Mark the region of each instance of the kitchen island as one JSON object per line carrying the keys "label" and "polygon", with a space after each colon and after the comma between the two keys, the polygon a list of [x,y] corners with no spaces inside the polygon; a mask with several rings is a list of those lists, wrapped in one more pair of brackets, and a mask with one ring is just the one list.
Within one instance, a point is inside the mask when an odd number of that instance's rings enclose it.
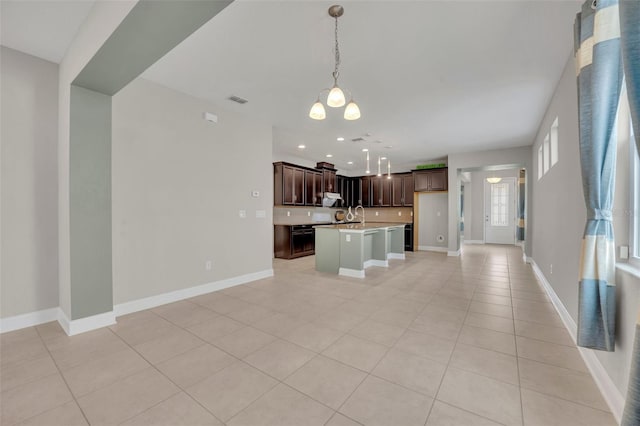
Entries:
{"label": "kitchen island", "polygon": [[388,259],[404,259],[404,223],[350,223],[344,224],[315,226],[315,259],[317,271],[333,273],[346,276],[361,278],[365,278],[365,269],[372,266],[388,267]]}

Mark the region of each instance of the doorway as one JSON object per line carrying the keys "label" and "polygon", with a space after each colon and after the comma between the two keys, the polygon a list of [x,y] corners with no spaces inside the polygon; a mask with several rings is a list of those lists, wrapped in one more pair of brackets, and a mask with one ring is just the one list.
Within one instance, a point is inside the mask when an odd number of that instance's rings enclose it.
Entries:
{"label": "doorway", "polygon": [[486,180],[484,181],[485,233],[485,243],[496,244],[515,244],[516,230],[516,210],[515,183],[516,179],[513,177],[506,177],[495,183],[491,183]]}

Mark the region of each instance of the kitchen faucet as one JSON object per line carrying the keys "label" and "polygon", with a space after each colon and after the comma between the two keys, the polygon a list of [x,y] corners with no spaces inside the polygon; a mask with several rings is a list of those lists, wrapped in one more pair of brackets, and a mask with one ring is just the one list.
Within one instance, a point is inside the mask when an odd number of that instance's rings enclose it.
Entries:
{"label": "kitchen faucet", "polygon": [[354,211],[355,211],[356,217],[357,215],[358,208],[362,209],[362,214],[361,225],[365,225],[365,211],[362,205],[357,205],[359,206],[356,206]]}

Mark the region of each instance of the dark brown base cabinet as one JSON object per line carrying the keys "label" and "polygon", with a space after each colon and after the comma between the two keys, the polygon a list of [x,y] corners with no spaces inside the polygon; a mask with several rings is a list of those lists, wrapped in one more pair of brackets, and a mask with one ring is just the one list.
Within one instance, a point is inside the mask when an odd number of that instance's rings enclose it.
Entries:
{"label": "dark brown base cabinet", "polygon": [[279,258],[289,259],[311,255],[315,254],[315,231],[312,225],[274,225],[274,257]]}

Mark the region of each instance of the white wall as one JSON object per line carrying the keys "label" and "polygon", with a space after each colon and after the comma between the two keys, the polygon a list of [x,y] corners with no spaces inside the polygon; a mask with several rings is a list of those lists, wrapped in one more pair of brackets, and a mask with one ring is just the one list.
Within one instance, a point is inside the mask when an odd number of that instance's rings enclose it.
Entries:
{"label": "white wall", "polygon": [[[528,182],[533,182],[533,213],[534,231],[532,235],[532,257],[559,298],[573,321],[577,323],[578,313],[578,289],[580,248],[586,219],[586,211],[583,195],[579,155],[577,93],[574,60],[570,58],[543,120],[531,152],[533,170],[537,170],[537,151],[556,116],[559,120],[559,162],[554,166],[539,180],[535,177]],[[640,291],[640,279],[619,269],[616,274],[617,286],[616,345],[615,352],[593,351],[620,395],[608,395],[614,398],[625,396],[627,388],[630,362]],[[617,183],[615,197],[614,226],[617,246],[628,241],[628,216],[623,213],[631,210],[629,198],[629,146],[621,143],[618,149]],[[553,263],[553,275],[550,269]]]}
{"label": "white wall", "polygon": [[[420,250],[427,250],[436,248],[440,248],[445,252],[448,244],[448,198],[447,193],[435,193],[420,193],[418,197],[419,206],[418,207],[418,245]],[[438,241],[438,236],[445,238],[441,241]]]}
{"label": "white wall", "polygon": [[[114,305],[197,285],[271,269],[273,245],[272,240],[273,171],[271,163],[272,139],[271,125],[225,110],[206,102],[163,87],[142,79],[137,79],[113,97],[113,137],[112,141],[113,187],[113,259]],[[217,124],[206,121],[201,116],[206,111],[218,114],[219,120]],[[211,272],[204,269],[207,259],[214,263]],[[266,218],[256,218],[256,210],[265,210]],[[239,210],[246,210],[247,218],[239,218]],[[259,199],[251,196],[252,190],[259,190]]]}
{"label": "white wall", "polygon": [[58,306],[57,187],[57,139],[58,65],[1,46],[1,160],[1,235],[1,278],[0,317],[4,318]]}

